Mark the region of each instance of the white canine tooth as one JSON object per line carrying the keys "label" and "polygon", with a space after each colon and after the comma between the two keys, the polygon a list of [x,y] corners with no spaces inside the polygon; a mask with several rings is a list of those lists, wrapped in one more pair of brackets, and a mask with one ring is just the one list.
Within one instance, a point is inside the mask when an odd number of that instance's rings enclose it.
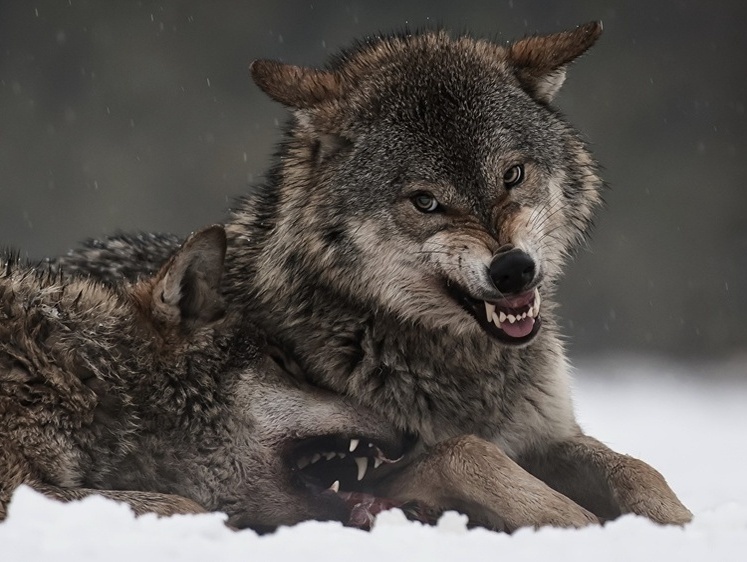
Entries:
{"label": "white canine tooth", "polygon": [[533,307],[529,309],[526,314],[528,317],[533,318],[534,316],[534,311]]}
{"label": "white canine tooth", "polygon": [[339,492],[340,486],[339,480],[335,480],[337,481],[333,482],[329,489],[330,490],[336,493]]}
{"label": "white canine tooth", "polygon": [[336,455],[336,453],[332,452],[325,452],[327,453],[323,453],[324,459],[328,461],[335,457]]}
{"label": "white canine tooth", "polygon": [[375,457],[374,460],[374,469],[378,468],[383,462],[383,460],[377,457]]}
{"label": "white canine tooth", "polygon": [[298,469],[302,469],[309,465],[310,461],[311,460],[307,457],[300,457],[296,462]]}
{"label": "white canine tooth", "polygon": [[310,462],[313,464],[317,462],[321,459],[321,455],[318,453],[316,453],[312,455]]}
{"label": "white canine tooth", "polygon": [[500,322],[498,314],[497,315],[494,311],[492,318],[493,323],[497,326],[500,327]]}
{"label": "white canine tooth", "polygon": [[499,322],[501,323],[505,322],[507,318],[506,314],[501,311],[499,315]]}
{"label": "white canine tooth", "polygon": [[484,301],[486,313],[486,318],[491,322],[495,312],[495,305],[486,301]]}
{"label": "white canine tooth", "polygon": [[349,451],[351,452],[356,451],[354,450],[358,447],[359,441],[359,439],[352,439],[350,440]]}
{"label": "white canine tooth", "polygon": [[368,464],[368,457],[355,457],[355,461],[357,465],[358,471],[357,476],[357,480],[360,481],[362,480],[366,473]]}
{"label": "white canine tooth", "polygon": [[541,300],[540,295],[537,289],[535,289],[535,301],[534,305],[535,311],[535,317],[539,311],[540,307]]}
{"label": "white canine tooth", "polygon": [[516,319],[515,315],[509,314],[507,317],[509,321],[511,324],[515,323]]}

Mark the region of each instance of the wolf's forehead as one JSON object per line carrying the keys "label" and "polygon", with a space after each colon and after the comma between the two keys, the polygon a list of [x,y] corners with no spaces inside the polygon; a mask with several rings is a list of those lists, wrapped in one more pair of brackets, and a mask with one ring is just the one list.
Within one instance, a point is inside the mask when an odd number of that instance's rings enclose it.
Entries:
{"label": "wolf's forehead", "polygon": [[481,57],[450,50],[429,54],[415,53],[412,57],[394,60],[380,70],[372,70],[359,84],[362,106],[361,119],[371,118],[384,124],[406,127],[411,133],[439,139],[443,137],[477,142],[489,140],[493,143],[510,142],[518,136],[516,142],[529,148],[532,140],[529,131],[546,137],[538,122],[552,118],[552,114],[522,90],[512,75],[500,64],[489,64]]}
{"label": "wolf's forehead", "polygon": [[[436,168],[443,168],[476,181],[481,180],[478,176],[510,159],[541,161],[554,159],[561,143],[557,119],[552,112],[538,104],[516,86],[501,76],[482,75],[477,72],[463,72],[450,68],[425,66],[416,69],[405,79],[393,81],[377,92],[377,97],[370,102],[376,110],[369,113],[373,118],[371,125],[377,136],[387,145],[409,145],[409,154],[418,154]],[[460,181],[471,180],[461,176]]]}

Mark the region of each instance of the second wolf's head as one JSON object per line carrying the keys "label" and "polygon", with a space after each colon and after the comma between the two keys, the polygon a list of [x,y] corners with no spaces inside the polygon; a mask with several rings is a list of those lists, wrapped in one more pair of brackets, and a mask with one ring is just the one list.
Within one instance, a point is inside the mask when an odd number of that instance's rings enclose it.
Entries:
{"label": "second wolf's head", "polygon": [[575,249],[589,228],[601,184],[594,161],[580,137],[549,104],[564,81],[566,66],[590,47],[601,33],[601,24],[591,23],[568,32],[525,38],[507,46],[438,32],[370,38],[333,60],[325,71],[268,61],[256,61],[252,67],[253,78],[268,95],[292,109],[294,116],[272,179],[278,190],[265,190],[254,202],[252,229],[268,232],[268,249],[257,265],[258,287],[271,283],[281,269],[287,290],[311,276],[341,295],[364,301],[365,309],[381,309],[428,327],[449,326],[461,332],[480,330],[508,344],[523,344],[534,338],[541,325],[540,295],[549,295],[567,254]]}

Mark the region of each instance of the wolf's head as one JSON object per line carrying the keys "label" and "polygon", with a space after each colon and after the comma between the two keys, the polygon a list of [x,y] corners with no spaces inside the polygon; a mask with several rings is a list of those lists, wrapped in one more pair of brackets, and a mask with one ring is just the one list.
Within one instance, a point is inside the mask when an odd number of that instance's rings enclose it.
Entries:
{"label": "wolf's head", "polygon": [[258,266],[260,285],[280,269],[289,273],[283,283],[310,276],[347,298],[363,300],[369,309],[384,310],[427,327],[447,326],[460,331],[481,329],[501,341],[514,345],[531,341],[541,326],[540,294],[548,295],[566,257],[578,245],[589,227],[601,184],[593,159],[579,136],[549,104],[563,82],[567,65],[587,50],[601,34],[601,24],[590,23],[568,32],[526,38],[505,46],[466,37],[453,38],[443,31],[370,38],[333,60],[325,71],[268,61],[255,61],[251,67],[255,82],[271,97],[292,109],[294,116],[275,175],[277,193],[264,196],[275,207],[272,213],[257,212],[256,219],[272,238],[272,248]]}

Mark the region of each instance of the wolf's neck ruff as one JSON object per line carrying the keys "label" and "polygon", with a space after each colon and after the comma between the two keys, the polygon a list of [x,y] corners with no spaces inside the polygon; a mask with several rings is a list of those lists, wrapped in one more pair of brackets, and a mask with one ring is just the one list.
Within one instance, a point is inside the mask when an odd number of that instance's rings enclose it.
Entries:
{"label": "wolf's neck ruff", "polygon": [[[417,434],[427,443],[434,443],[453,436],[470,433],[498,442],[510,454],[518,455],[535,440],[550,440],[553,434],[571,433],[574,428],[563,350],[557,339],[551,303],[543,311],[543,328],[533,343],[521,348],[503,346],[468,318],[462,331],[424,326],[353,300],[324,286],[298,282],[298,276],[282,267],[263,277],[267,282],[251,285],[256,290],[246,302],[255,304],[245,312],[245,321],[261,327],[278,348],[285,350],[300,367],[298,374],[310,378],[315,384],[350,396],[381,413],[401,428]],[[228,275],[238,274],[242,279],[251,278],[256,272],[238,268],[230,259],[238,253],[230,249]],[[243,245],[238,238],[229,244]],[[230,288],[236,285],[229,279]]]}

